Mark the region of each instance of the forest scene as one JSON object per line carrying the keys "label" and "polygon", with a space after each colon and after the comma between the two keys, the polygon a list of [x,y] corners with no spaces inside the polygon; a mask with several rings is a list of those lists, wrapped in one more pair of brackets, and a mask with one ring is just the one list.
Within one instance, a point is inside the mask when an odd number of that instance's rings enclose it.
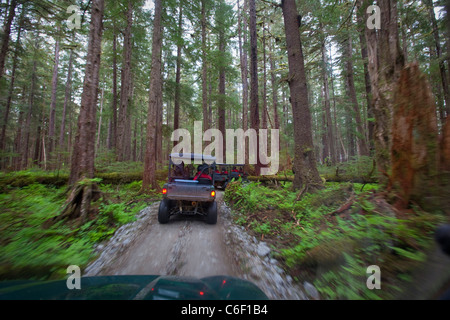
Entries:
{"label": "forest scene", "polygon": [[[24,279],[38,281],[66,280],[68,266],[79,266],[83,276],[166,274],[175,276],[237,275],[258,285],[270,299],[438,299],[450,289],[450,0],[0,0],[0,300],[4,292],[1,284]],[[166,196],[173,168],[169,158],[179,140],[174,139],[176,129],[194,135],[215,128],[225,137],[228,130],[255,131],[256,150],[249,148],[249,138],[230,142],[237,147],[243,143],[244,159],[239,177],[214,190],[213,201],[217,202],[217,224],[208,225],[194,219],[178,219],[159,226],[156,217]],[[174,239],[163,245],[168,252],[160,253],[155,246],[137,254],[149,239]],[[371,288],[369,266],[378,266],[381,288]],[[263,163],[261,141],[270,149],[272,164]],[[264,175],[264,169],[274,164],[274,151],[278,160],[276,174]],[[201,242],[194,255],[184,241]],[[210,142],[201,141],[200,153],[205,153]],[[147,261],[159,261],[161,266],[147,267]],[[234,157],[239,151],[222,150]],[[210,156],[219,157],[217,147]]]}

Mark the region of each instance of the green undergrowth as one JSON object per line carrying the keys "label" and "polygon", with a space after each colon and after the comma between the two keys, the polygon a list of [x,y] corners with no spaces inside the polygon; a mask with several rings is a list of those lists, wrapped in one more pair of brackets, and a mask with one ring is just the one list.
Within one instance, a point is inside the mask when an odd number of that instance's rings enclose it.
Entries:
{"label": "green undergrowth", "polygon": [[[272,247],[272,255],[283,263],[285,268],[295,280],[302,282],[306,280],[313,283],[324,299],[390,299],[400,295],[414,272],[426,259],[428,249],[433,243],[433,233],[436,226],[444,221],[444,217],[437,213],[428,213],[415,208],[399,216],[377,191],[378,184],[327,183],[325,188],[313,194],[306,194],[297,202],[297,192],[293,192],[291,182],[274,188],[263,186],[257,183],[242,184],[237,182],[229,185],[225,193],[225,199],[232,208],[234,221],[243,226],[257,237],[269,243]],[[382,290],[369,290],[366,285],[368,277],[366,271],[370,265],[378,265],[382,271]]]}
{"label": "green undergrowth", "polygon": [[53,224],[47,222],[59,214],[67,198],[67,186],[59,187],[40,184],[36,183],[20,188],[9,187],[7,191],[0,194],[0,250],[0,280],[13,279],[59,279],[66,276],[66,268],[70,265],[78,265],[83,269],[95,256],[93,250],[95,244],[109,239],[121,225],[134,221],[136,214],[158,198],[154,195],[136,195],[141,186],[141,180],[127,184],[120,185],[98,184],[104,197],[92,205],[93,209],[87,222],[81,225],[76,221],[63,221]]}
{"label": "green undergrowth", "polygon": [[353,177],[363,177],[376,176],[377,174],[376,168],[374,168],[373,158],[365,156],[361,156],[357,157],[351,157],[348,161],[340,163],[336,165],[324,164],[318,166],[318,170],[321,175],[345,175]]}

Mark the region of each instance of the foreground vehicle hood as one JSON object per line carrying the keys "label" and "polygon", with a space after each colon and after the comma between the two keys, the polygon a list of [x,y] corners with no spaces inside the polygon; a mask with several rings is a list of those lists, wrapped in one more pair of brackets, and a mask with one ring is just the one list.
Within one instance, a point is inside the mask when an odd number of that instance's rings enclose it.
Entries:
{"label": "foreground vehicle hood", "polygon": [[170,276],[103,276],[99,277],[84,277],[80,279],[81,289],[68,289],[66,280],[50,281],[9,281],[0,283],[0,300],[267,300],[267,296],[254,284],[245,280],[227,276],[217,276],[200,279]]}

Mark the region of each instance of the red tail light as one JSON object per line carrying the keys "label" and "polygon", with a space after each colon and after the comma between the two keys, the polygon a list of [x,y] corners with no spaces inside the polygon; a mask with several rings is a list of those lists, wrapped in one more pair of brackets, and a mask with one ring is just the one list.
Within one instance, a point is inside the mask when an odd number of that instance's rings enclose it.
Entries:
{"label": "red tail light", "polygon": [[167,194],[167,189],[165,188],[162,189],[162,193],[163,195]]}
{"label": "red tail light", "polygon": [[211,197],[215,197],[215,191],[211,191]]}

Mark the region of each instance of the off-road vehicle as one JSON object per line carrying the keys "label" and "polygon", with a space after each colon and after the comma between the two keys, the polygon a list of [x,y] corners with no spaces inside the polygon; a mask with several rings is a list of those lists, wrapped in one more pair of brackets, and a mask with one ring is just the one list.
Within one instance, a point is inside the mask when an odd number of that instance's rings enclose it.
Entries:
{"label": "off-road vehicle", "polygon": [[244,164],[216,164],[216,169],[214,173],[214,184],[216,188],[225,189],[229,182],[240,179],[240,178],[244,181],[248,181],[247,177],[249,176],[244,171]]}
{"label": "off-road vehicle", "polygon": [[[216,191],[214,186],[215,158],[211,156],[191,153],[189,154],[170,154],[169,159],[169,166],[168,181],[164,186],[162,191],[163,195],[163,200],[161,201],[158,213],[158,219],[159,223],[164,224],[169,222],[171,215],[203,216],[207,224],[216,224],[217,220],[217,204],[215,200]],[[202,164],[194,164],[199,162]]]}

